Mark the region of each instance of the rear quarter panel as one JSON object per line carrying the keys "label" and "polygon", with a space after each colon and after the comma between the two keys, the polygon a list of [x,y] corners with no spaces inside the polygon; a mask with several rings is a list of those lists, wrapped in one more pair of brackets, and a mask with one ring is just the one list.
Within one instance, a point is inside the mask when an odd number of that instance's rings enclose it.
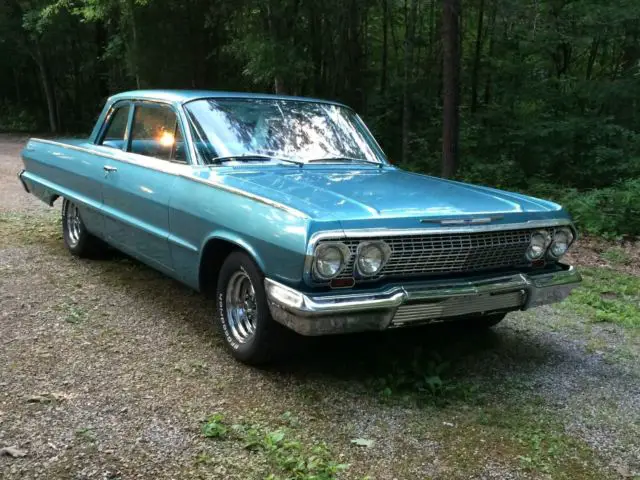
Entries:
{"label": "rear quarter panel", "polygon": [[31,192],[42,200],[51,205],[58,196],[69,198],[80,206],[83,220],[89,231],[102,237],[103,222],[102,217],[99,213],[102,201],[101,194],[101,178],[103,161],[105,160],[81,149],[92,147],[87,142],[75,140],[58,140],[54,142],[45,140],[31,139],[22,151],[22,158],[25,168],[22,178]]}

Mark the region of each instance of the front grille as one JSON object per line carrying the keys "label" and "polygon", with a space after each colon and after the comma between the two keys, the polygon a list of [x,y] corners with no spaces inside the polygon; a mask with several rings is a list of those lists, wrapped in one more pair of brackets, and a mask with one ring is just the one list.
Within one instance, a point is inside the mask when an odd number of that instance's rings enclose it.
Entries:
{"label": "front grille", "polygon": [[521,307],[525,301],[526,295],[522,290],[513,292],[498,294],[490,294],[471,296],[459,296],[436,302],[403,305],[399,307],[392,321],[392,326],[438,320],[448,317],[453,317],[497,311],[513,310]]}
{"label": "front grille", "polygon": [[[526,264],[525,255],[533,229],[528,229],[487,232],[430,234],[399,236],[376,237],[376,240],[384,240],[392,250],[389,260],[377,278],[386,277],[400,277],[475,272],[485,270],[496,270],[504,268],[522,266]],[[354,270],[355,256],[358,244],[370,238],[341,240],[350,248],[351,255],[346,267],[338,278],[358,277]]]}

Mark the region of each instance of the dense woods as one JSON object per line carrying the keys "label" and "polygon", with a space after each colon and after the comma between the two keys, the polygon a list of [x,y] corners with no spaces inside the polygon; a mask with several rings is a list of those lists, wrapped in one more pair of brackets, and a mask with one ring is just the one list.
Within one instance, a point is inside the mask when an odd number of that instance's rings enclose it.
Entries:
{"label": "dense woods", "polygon": [[411,169],[550,196],[566,202],[584,228],[600,234],[640,233],[640,4],[637,0],[359,0],[1,0],[0,11],[0,129],[87,133],[106,97],[114,92],[137,88],[193,88],[274,92],[337,99],[357,108],[393,162]]}

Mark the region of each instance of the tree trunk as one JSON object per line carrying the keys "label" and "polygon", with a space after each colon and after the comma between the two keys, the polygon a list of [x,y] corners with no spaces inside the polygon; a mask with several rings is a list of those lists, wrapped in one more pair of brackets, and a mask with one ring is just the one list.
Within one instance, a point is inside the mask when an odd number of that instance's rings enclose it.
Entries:
{"label": "tree trunk", "polygon": [[483,38],[484,0],[480,0],[478,16],[478,20],[475,47],[475,55],[473,65],[471,84],[471,108],[470,106],[471,113],[475,113],[477,111],[478,101],[478,88],[479,80],[480,60],[482,48]]}
{"label": "tree trunk", "polygon": [[382,10],[383,32],[382,58],[381,73],[380,93],[384,94],[386,90],[387,80],[388,51],[388,35],[389,25],[388,12],[389,0],[382,0]]}
{"label": "tree trunk", "polygon": [[48,113],[49,125],[51,133],[56,133],[58,130],[55,95],[48,68],[45,61],[39,42],[36,39],[35,44],[35,59],[38,66],[41,81],[47,105]]}
{"label": "tree trunk", "polygon": [[[492,61],[495,48],[495,26],[497,11],[497,0],[494,0],[492,8],[490,12],[489,28],[488,29],[489,37],[488,58]],[[484,102],[484,106],[489,105],[491,100],[492,90],[492,75],[491,68],[488,69],[486,84],[485,83]]]}
{"label": "tree trunk", "polygon": [[417,12],[417,0],[411,0],[411,5],[408,14],[406,26],[404,62],[403,99],[402,132],[402,162],[406,163],[409,159],[410,148],[409,144],[411,125],[411,85],[413,78],[413,52],[415,37],[415,28]]}
{"label": "tree trunk", "polygon": [[139,50],[137,26],[135,16],[135,6],[133,0],[126,0],[126,17],[129,23],[131,38],[131,44],[129,47],[129,59],[131,70],[134,76],[137,88],[141,89],[141,83],[139,71]]}
{"label": "tree trunk", "polygon": [[[269,32],[270,37],[272,42],[276,43],[280,37],[279,36],[277,21],[276,15],[274,15],[272,2],[267,2],[267,21]],[[274,92],[277,94],[285,94],[286,92],[283,78],[280,72],[276,69],[274,76]]]}
{"label": "tree trunk", "polygon": [[460,70],[459,23],[461,12],[460,0],[444,0],[442,30],[443,52],[443,143],[442,176],[446,178],[452,177],[456,172],[458,165],[459,110],[459,74]]}

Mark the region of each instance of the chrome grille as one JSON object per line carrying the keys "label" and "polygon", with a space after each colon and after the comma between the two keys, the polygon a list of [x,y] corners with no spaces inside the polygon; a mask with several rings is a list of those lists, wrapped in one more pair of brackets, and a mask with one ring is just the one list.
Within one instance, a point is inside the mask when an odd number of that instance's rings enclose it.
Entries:
{"label": "chrome grille", "polygon": [[459,296],[436,302],[403,305],[399,307],[392,321],[392,327],[407,323],[420,322],[444,318],[504,310],[513,310],[521,307],[525,300],[526,294],[520,290],[513,292],[491,295]]}
{"label": "chrome grille", "polygon": [[[390,247],[392,251],[390,258],[378,277],[399,277],[453,273],[464,273],[520,266],[526,264],[524,255],[529,244],[531,235],[534,230],[529,229],[465,233],[447,233],[400,236],[376,237],[376,240],[384,240]],[[354,264],[357,247],[360,242],[370,238],[339,240],[348,246],[351,252],[349,262],[339,278],[354,277]]]}

